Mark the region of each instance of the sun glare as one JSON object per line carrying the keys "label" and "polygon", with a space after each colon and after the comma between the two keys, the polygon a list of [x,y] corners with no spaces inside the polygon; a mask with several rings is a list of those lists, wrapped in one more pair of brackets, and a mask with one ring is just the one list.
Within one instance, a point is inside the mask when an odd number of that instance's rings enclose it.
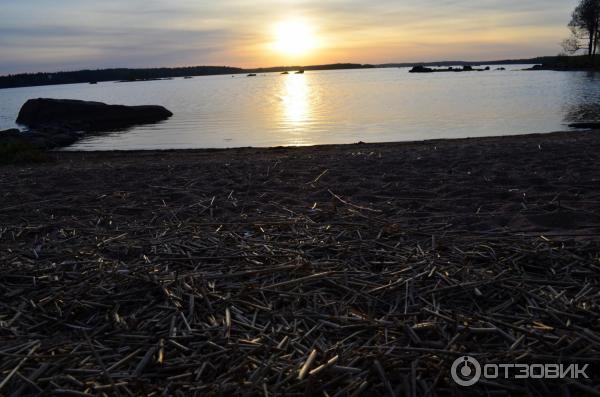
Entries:
{"label": "sun glare", "polygon": [[289,56],[299,56],[304,55],[316,47],[316,39],[311,26],[304,22],[300,21],[284,21],[275,26],[275,39],[274,48],[276,51]]}

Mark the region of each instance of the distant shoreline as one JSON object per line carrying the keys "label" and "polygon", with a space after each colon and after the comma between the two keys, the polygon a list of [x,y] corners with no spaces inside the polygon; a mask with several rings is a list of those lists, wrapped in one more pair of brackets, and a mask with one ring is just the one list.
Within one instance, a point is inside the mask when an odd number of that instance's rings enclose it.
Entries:
{"label": "distant shoreline", "polygon": [[142,81],[175,78],[185,78],[215,75],[230,75],[281,72],[289,72],[299,70],[313,71],[318,70],[344,70],[382,68],[399,68],[420,66],[431,67],[464,66],[532,64],[548,64],[553,62],[557,57],[538,57],[527,59],[500,60],[490,61],[449,61],[398,63],[374,64],[342,63],[302,66],[298,65],[292,66],[282,66],[258,68],[242,68],[223,66],[203,66],[164,68],[117,68],[43,73],[28,73],[0,76],[0,89],[40,86],[88,83],[94,84],[100,82],[125,81]]}
{"label": "distant shoreline", "polygon": [[302,66],[288,66],[265,68],[246,69],[222,66],[206,66],[171,68],[129,69],[124,68],[114,69],[89,70],[49,73],[34,73],[0,76],[0,89],[57,85],[108,82],[148,81],[175,78],[186,78],[217,75],[235,75],[277,72],[288,72],[302,70],[310,71],[321,70],[335,70],[368,69],[374,68],[377,66],[359,64],[341,63],[337,64]]}

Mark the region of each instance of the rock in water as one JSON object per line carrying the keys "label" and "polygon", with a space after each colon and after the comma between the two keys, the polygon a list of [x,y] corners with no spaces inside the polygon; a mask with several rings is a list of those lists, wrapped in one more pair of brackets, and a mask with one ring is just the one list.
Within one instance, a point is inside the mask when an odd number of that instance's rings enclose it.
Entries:
{"label": "rock in water", "polygon": [[433,69],[422,66],[415,66],[408,72],[411,73],[431,73],[435,71]]}
{"label": "rock in water", "polygon": [[50,126],[65,126],[78,129],[91,131],[123,127],[138,124],[157,122],[169,118],[174,114],[162,106],[138,106],[108,105],[104,103],[62,99],[48,99],[40,98],[28,100],[21,109],[17,119],[17,123],[34,128]]}
{"label": "rock in water", "polygon": [[578,122],[576,123],[572,123],[568,125],[570,128],[587,129],[600,129],[600,122]]}

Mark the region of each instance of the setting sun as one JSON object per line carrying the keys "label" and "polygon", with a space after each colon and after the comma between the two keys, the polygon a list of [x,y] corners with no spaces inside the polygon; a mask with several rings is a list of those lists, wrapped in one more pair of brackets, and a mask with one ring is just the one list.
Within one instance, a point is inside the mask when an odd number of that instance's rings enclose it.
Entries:
{"label": "setting sun", "polygon": [[276,51],[289,56],[296,56],[305,55],[316,47],[316,39],[312,27],[308,24],[302,21],[295,20],[282,22],[276,25],[274,31],[275,37],[274,48]]}

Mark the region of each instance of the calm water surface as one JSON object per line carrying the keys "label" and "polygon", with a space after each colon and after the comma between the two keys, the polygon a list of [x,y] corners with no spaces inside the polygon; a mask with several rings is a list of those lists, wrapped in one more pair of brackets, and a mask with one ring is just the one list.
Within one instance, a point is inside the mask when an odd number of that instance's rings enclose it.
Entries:
{"label": "calm water surface", "polygon": [[84,84],[10,89],[0,90],[0,130],[13,127],[19,109],[26,99],[40,97],[81,99],[128,105],[161,104],[176,114],[167,121],[157,124],[140,126],[124,131],[89,137],[70,147],[75,150],[149,149],[331,144],[338,143],[399,141],[547,132],[567,129],[564,124],[572,119],[590,118],[589,114],[598,114],[595,105],[600,103],[600,76],[583,72],[520,71],[524,66],[508,66],[506,71],[462,73],[408,74],[408,69],[387,68],[379,69],[307,72],[303,75],[282,75],[273,73],[250,78],[243,76],[212,76],[149,82]]}

